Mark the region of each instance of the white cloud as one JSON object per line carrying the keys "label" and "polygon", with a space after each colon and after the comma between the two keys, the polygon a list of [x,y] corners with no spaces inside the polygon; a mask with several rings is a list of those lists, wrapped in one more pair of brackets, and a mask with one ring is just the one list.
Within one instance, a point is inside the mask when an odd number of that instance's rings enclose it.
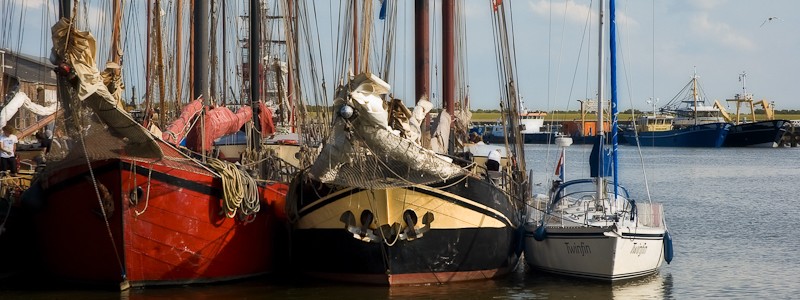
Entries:
{"label": "white cloud", "polygon": [[21,0],[23,6],[30,8],[37,8],[46,6],[48,1],[46,0]]}
{"label": "white cloud", "polygon": [[705,0],[699,1],[695,0],[691,0],[689,1],[685,1],[685,5],[696,8],[697,9],[703,11],[708,11],[720,6],[726,2],[728,1],[726,0]]}
{"label": "white cloud", "polygon": [[693,33],[700,36],[728,47],[733,47],[748,50],[754,50],[756,47],[755,43],[746,37],[739,34],[726,23],[720,22],[716,22],[710,19],[708,13],[699,13],[691,17],[690,21],[694,29]]}
{"label": "white cloud", "polygon": [[[535,14],[546,17],[552,14],[552,16],[560,19],[562,15],[567,22],[582,24],[586,22],[587,15],[591,12],[593,20],[597,20],[597,6],[595,6],[590,8],[588,4],[579,4],[572,0],[552,2],[554,1],[540,0],[536,2],[529,2],[530,8]],[[617,8],[616,17],[619,24],[625,24],[628,26],[637,26],[638,22],[621,12],[622,7],[618,6]],[[609,9],[607,5],[605,9]]]}

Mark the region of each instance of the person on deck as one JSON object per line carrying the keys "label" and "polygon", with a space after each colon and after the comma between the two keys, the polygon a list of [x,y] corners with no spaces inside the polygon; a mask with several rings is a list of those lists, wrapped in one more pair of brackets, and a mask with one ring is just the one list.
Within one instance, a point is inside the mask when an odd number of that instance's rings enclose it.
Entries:
{"label": "person on deck", "polygon": [[500,164],[501,156],[500,152],[496,149],[490,151],[487,158],[486,165],[487,170],[492,171],[499,171],[500,169]]}
{"label": "person on deck", "polygon": [[45,154],[49,153],[50,152],[50,148],[52,141],[53,135],[51,130],[47,129],[46,129],[36,133],[35,137],[37,138]]}
{"label": "person on deck", "polygon": [[5,173],[10,173],[12,177],[17,175],[17,166],[15,154],[16,152],[16,145],[18,141],[17,136],[14,134],[16,130],[12,125],[8,124],[2,128],[2,135],[0,135],[0,172]]}

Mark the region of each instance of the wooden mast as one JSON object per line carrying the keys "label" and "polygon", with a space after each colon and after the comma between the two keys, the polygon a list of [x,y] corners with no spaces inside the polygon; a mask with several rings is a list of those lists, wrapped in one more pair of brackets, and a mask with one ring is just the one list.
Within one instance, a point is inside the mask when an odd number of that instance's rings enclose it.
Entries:
{"label": "wooden mast", "polygon": [[249,4],[250,14],[249,22],[250,38],[250,54],[249,56],[250,60],[249,64],[250,70],[250,98],[253,115],[253,121],[258,130],[253,130],[252,139],[253,148],[257,151],[261,151],[261,139],[259,113],[260,88],[261,38],[261,26],[260,22],[261,16],[261,9],[259,0],[250,0]]}
{"label": "wooden mast", "polygon": [[[419,102],[421,98],[429,99],[430,87],[430,76],[429,72],[430,66],[430,61],[429,52],[430,48],[429,35],[429,4],[428,0],[415,0],[415,59],[415,101]],[[423,147],[428,148],[430,143],[430,135],[429,128],[430,118],[427,114],[421,126]]]}
{"label": "wooden mast", "polygon": [[175,57],[175,69],[176,95],[175,93],[176,101],[175,99],[176,107],[176,114],[180,116],[180,112],[183,100],[182,97],[182,76],[181,72],[182,62],[182,51],[183,47],[181,46],[182,40],[182,0],[176,0],[176,25],[175,32],[176,36]]}
{"label": "wooden mast", "polygon": [[[298,126],[296,126],[295,105],[294,97],[296,96],[295,92],[294,83],[295,79],[293,75],[295,71],[294,65],[299,61],[298,47],[296,46],[297,40],[289,35],[296,35],[298,26],[297,22],[298,20],[295,16],[295,6],[296,2],[292,0],[287,0],[287,11],[289,20],[285,23],[289,29],[286,36],[287,48],[287,61],[287,74],[286,95],[289,107],[287,108],[288,112],[288,124],[291,129],[291,132],[297,132]],[[278,68],[278,80],[282,81],[282,72],[280,68]],[[282,98],[279,96],[279,102],[282,103]]]}
{"label": "wooden mast", "polygon": [[146,56],[145,75],[144,110],[145,114],[142,126],[149,127],[152,111],[152,107],[150,98],[151,92],[150,80],[151,76],[151,56],[151,48],[152,38],[151,40],[152,33],[151,29],[152,17],[152,2],[149,0],[147,2],[147,13],[146,11],[147,19],[146,30],[147,34],[146,41]]}
{"label": "wooden mast", "polygon": [[224,0],[221,5],[222,7],[222,56],[221,54],[222,60],[222,94],[221,92],[223,106],[227,104],[226,96],[227,78],[227,63],[226,65],[227,58],[226,47],[227,43],[226,34],[227,30],[226,29],[226,6]]}
{"label": "wooden mast", "polygon": [[353,42],[352,48],[353,70],[354,74],[360,73],[358,62],[358,31],[357,33],[358,25],[358,9],[357,4],[358,0],[352,0],[353,22],[352,26]]}
{"label": "wooden mast", "polygon": [[159,119],[158,126],[164,129],[166,118],[166,109],[164,77],[163,50],[161,28],[161,13],[160,0],[155,0],[155,9],[156,13],[154,14],[155,30],[155,37],[157,45],[156,52],[156,62],[157,74],[159,82],[159,102],[160,106],[159,113]]}
{"label": "wooden mast", "polygon": [[442,38],[443,82],[443,88],[442,95],[446,110],[452,119],[454,115],[455,93],[455,66],[454,59],[455,53],[454,49],[455,13],[455,0],[442,0]]}
{"label": "wooden mast", "polygon": [[193,31],[194,41],[192,49],[194,49],[193,58],[194,65],[193,76],[194,85],[192,98],[195,99],[207,93],[208,89],[208,44],[209,40],[208,31],[208,0],[195,0],[195,6],[193,9],[194,14]]}

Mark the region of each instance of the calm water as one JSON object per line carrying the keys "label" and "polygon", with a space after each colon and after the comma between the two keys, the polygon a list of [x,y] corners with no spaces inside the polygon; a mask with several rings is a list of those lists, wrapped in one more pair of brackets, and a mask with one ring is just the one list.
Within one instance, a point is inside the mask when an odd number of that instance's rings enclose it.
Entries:
{"label": "calm water", "polygon": [[[800,239],[796,238],[800,212],[796,203],[800,189],[796,188],[800,175],[800,148],[766,149],[718,149],[649,148],[641,150],[652,198],[665,204],[668,225],[674,240],[675,257],[671,264],[663,266],[659,274],[642,279],[612,284],[566,278],[529,271],[523,266],[514,273],[499,280],[440,285],[384,288],[380,287],[347,285],[287,278],[260,278],[227,284],[170,288],[138,289],[122,293],[57,286],[43,282],[20,284],[0,283],[0,299],[42,299],[65,298],[98,299],[118,298],[133,299],[216,299],[238,298],[262,299],[354,298],[359,299],[410,298],[486,299],[491,298],[532,299],[563,298],[592,299],[638,299],[755,298],[768,297],[772,299],[800,298],[800,280],[796,279],[800,268]],[[643,167],[636,147],[620,146],[621,181],[639,201],[645,200]],[[535,192],[543,192],[558,155],[556,147],[530,144],[526,149],[528,167],[534,171]],[[576,145],[569,148],[567,155],[566,174],[568,178],[584,177],[588,174],[585,159],[589,154],[590,146]]]}

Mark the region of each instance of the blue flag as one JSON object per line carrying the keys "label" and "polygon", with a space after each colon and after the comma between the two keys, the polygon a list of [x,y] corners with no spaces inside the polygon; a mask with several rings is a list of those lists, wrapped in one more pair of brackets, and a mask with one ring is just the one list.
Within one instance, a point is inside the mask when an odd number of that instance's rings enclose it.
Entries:
{"label": "blue flag", "polygon": [[379,14],[379,19],[384,20],[385,20],[386,16],[386,8],[388,0],[383,0],[381,4],[381,6]]}

